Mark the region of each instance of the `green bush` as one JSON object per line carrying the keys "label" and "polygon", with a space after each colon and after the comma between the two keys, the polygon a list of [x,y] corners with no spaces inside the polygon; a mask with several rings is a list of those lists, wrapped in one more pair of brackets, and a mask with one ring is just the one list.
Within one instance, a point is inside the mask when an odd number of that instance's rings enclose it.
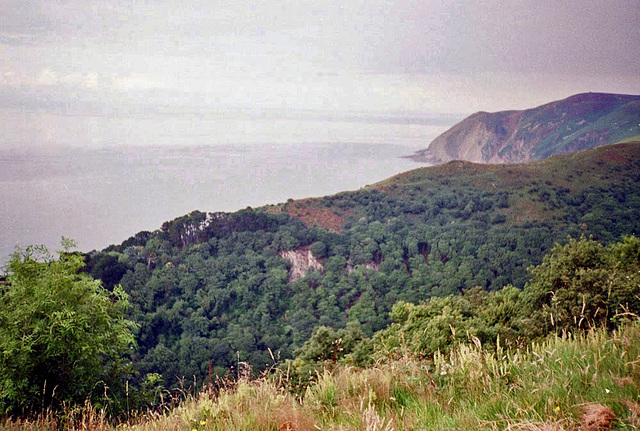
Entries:
{"label": "green bush", "polygon": [[124,311],[128,304],[128,297],[121,288],[115,287],[112,294],[105,290],[100,283],[79,271],[84,263],[80,254],[61,252],[56,260],[43,248],[29,248],[21,254],[15,253],[9,262],[6,282],[0,285],[0,413],[26,413],[67,404],[82,404],[86,400],[109,399],[128,370],[121,358],[134,343],[132,332],[133,323],[125,319]]}
{"label": "green bush", "polygon": [[639,276],[640,260],[640,239],[633,237],[625,237],[622,242],[606,247],[592,239],[583,237],[578,240],[572,238],[567,245],[556,245],[549,254],[545,256],[541,265],[531,269],[532,279],[524,288],[523,305],[525,327],[530,337],[543,335],[552,330],[567,330],[586,329],[601,326],[612,328],[623,318],[640,313],[640,280]]}

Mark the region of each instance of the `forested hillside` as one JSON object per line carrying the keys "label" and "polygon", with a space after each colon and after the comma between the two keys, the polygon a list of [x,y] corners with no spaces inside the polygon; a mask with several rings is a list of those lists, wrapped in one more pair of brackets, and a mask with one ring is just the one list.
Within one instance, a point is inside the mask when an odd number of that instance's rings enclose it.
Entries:
{"label": "forested hillside", "polygon": [[294,355],[320,324],[338,330],[353,321],[367,337],[389,325],[389,313],[398,301],[413,303],[479,288],[483,291],[496,291],[510,284],[522,289],[530,276],[527,267],[540,264],[555,242],[566,243],[569,237],[590,236],[606,245],[640,229],[640,141],[633,141],[521,165],[480,165],[457,161],[435,167],[415,170],[353,192],[228,213],[192,213],[166,223],[156,232],[141,232],[121,244],[86,256],[87,271],[110,288],[119,283],[130,296],[129,318],[139,324],[133,365],[141,374],[160,373],[167,386],[177,385],[179,379],[203,381],[215,374],[223,374],[243,361],[258,369]]}

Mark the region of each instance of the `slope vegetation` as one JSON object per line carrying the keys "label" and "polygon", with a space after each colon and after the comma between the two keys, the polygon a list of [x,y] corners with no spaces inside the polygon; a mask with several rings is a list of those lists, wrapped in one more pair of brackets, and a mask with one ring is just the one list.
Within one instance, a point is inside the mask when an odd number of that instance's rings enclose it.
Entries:
{"label": "slope vegetation", "polygon": [[636,360],[640,354],[640,327],[637,323],[610,334],[600,330],[588,335],[555,337],[535,345],[525,351],[486,352],[481,345],[461,345],[449,355],[442,355],[429,362],[404,358],[363,369],[341,366],[321,373],[301,396],[295,396],[285,390],[286,374],[277,374],[255,379],[243,378],[215,387],[211,386],[177,406],[114,426],[105,418],[104,413],[87,406],[60,417],[50,414],[35,420],[6,419],[0,422],[0,429],[8,431],[39,431],[70,430],[100,431],[265,430],[300,431],[325,430],[364,431],[425,430],[507,430],[552,431],[577,430],[588,431],[631,430],[640,428],[640,375]]}
{"label": "slope vegetation", "polygon": [[591,235],[605,245],[640,231],[640,146],[639,140],[551,158],[531,164],[501,166],[454,162],[435,167],[415,170],[360,190],[317,199],[308,199],[231,213],[192,213],[166,223],[156,232],[141,232],[123,243],[87,256],[88,271],[110,287],[119,282],[131,298],[130,318],[140,325],[133,365],[142,376],[158,372],[167,387],[179,385],[182,378],[202,382],[216,374],[221,375],[242,362],[261,369],[275,361],[292,357],[320,324],[337,330],[351,324],[358,325],[367,337],[389,325],[391,307],[399,301],[417,303],[426,299],[464,292],[477,286],[486,291],[497,291],[509,284],[520,288],[531,278],[526,268],[539,264],[555,242],[567,242],[567,236]]}

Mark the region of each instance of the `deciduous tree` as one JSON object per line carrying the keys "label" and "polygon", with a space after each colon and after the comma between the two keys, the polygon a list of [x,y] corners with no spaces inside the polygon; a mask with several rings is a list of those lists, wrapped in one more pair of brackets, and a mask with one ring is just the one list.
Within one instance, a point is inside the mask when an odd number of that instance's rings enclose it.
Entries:
{"label": "deciduous tree", "polygon": [[133,323],[125,318],[124,311],[128,304],[127,294],[117,285],[111,293],[103,288],[100,282],[79,271],[83,265],[83,258],[79,253],[61,252],[56,259],[44,248],[31,247],[20,253],[15,253],[8,264],[6,282],[0,285],[0,413],[26,413],[45,407],[55,407],[63,403],[81,403],[88,399],[109,399],[127,368],[121,359],[134,342],[132,333]]}

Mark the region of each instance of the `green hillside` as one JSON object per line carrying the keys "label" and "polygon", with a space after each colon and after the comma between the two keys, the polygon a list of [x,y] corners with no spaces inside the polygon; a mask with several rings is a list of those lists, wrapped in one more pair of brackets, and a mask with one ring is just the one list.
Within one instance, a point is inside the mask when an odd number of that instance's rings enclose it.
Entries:
{"label": "green hillside", "polygon": [[280,430],[342,429],[347,430],[456,429],[598,430],[638,428],[639,423],[638,320],[640,313],[640,238],[640,140],[634,140],[523,165],[482,165],[460,162],[411,171],[356,191],[229,213],[192,213],[166,223],[156,232],[141,232],[119,245],[85,255],[71,252],[69,239],[57,258],[37,246],[13,256],[0,283],[0,429],[173,430],[261,429]]}
{"label": "green hillside", "polygon": [[573,430],[596,431],[637,429],[640,425],[640,405],[638,401],[640,382],[639,368],[629,363],[640,355],[640,328],[636,325],[611,334],[600,331],[576,337],[553,337],[522,352],[500,350],[496,353],[484,350],[481,345],[461,345],[452,355],[440,355],[430,362],[405,358],[361,369],[343,365],[323,372],[300,398],[282,391],[276,375],[254,380],[244,379],[223,389],[220,393],[204,392],[161,417],[150,416],[151,420],[140,425],[125,427],[126,430],[298,430],[349,430],[382,431],[405,430],[503,430],[556,431]]}
{"label": "green hillside", "polygon": [[338,330],[353,321],[367,337],[390,324],[389,312],[398,300],[413,303],[466,291],[478,285],[483,291],[496,291],[510,284],[522,288],[529,279],[528,267],[539,264],[555,242],[565,243],[568,237],[591,236],[605,245],[640,231],[640,141],[634,141],[522,165],[481,165],[459,162],[411,171],[360,190],[316,199],[307,199],[233,213],[193,213],[166,223],[156,232],[141,232],[123,243],[87,257],[89,273],[111,286],[119,282],[131,298],[130,318],[140,325],[133,365],[140,374],[159,373],[167,386],[178,385],[181,377],[201,382],[244,361],[259,370],[279,359],[291,358],[320,324]]}

